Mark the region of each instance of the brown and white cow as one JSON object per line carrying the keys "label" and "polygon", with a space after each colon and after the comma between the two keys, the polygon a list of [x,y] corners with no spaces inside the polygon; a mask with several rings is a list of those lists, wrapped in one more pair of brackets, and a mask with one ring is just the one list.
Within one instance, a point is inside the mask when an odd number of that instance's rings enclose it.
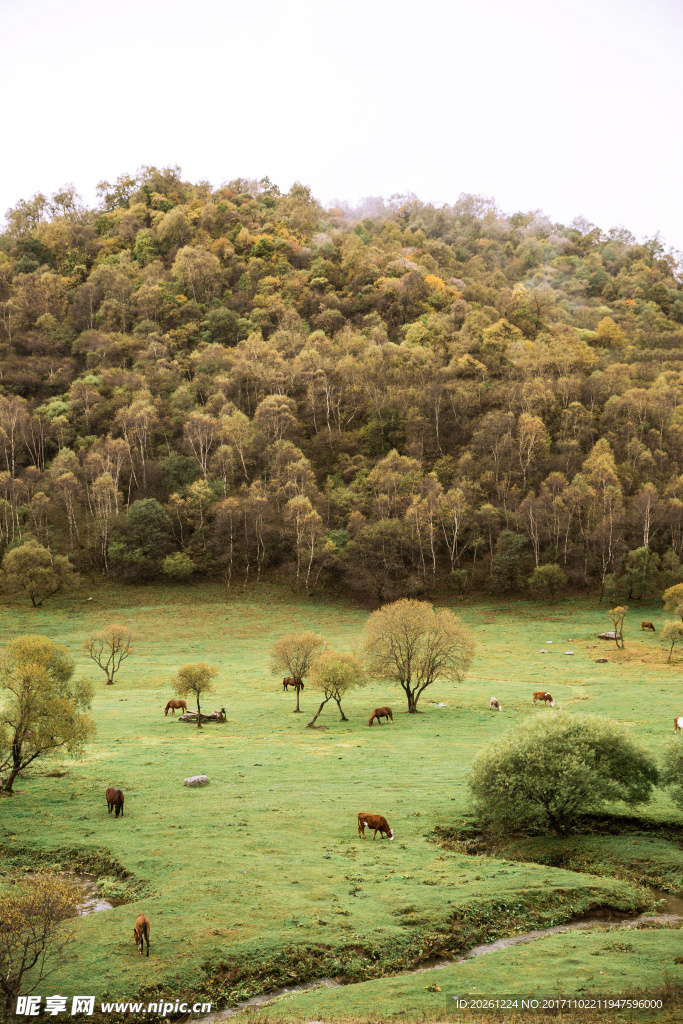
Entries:
{"label": "brown and white cow", "polygon": [[551,707],[554,706],[555,702],[551,694],[545,691],[534,691],[533,696],[532,704],[534,704],[541,699],[545,704],[549,703]]}
{"label": "brown and white cow", "polygon": [[643,620],[641,623],[641,630],[648,630],[656,632],[655,628],[652,622]]}
{"label": "brown and white cow", "polygon": [[679,716],[674,718],[674,731],[675,735],[678,731],[683,731],[683,716]]}
{"label": "brown and white cow", "polygon": [[391,829],[385,817],[381,815],[362,812],[358,812],[358,832],[361,837],[365,838],[365,828],[374,829],[373,840],[375,839],[378,831],[379,831],[383,839],[386,834],[392,842],[394,838],[393,829]]}
{"label": "brown and white cow", "polygon": [[496,709],[502,712],[502,708],[498,700],[494,697],[490,697],[490,709]]}

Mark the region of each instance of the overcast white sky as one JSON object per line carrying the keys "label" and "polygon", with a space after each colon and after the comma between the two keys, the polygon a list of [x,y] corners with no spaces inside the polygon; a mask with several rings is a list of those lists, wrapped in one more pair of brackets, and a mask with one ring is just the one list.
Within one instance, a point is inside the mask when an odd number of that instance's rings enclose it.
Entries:
{"label": "overcast white sky", "polygon": [[3,159],[0,165],[0,214],[19,199],[73,182],[87,201],[94,202],[94,184],[146,164],[180,163],[186,178],[218,183],[236,176],[269,177],[284,190],[300,179],[324,202],[409,191],[434,202],[453,202],[462,191],[494,196],[506,212],[539,208],[564,224],[580,214],[604,228],[623,225],[640,237],[660,231],[667,244],[683,250],[683,205],[680,194],[683,136],[679,123],[683,90],[683,0],[452,0],[424,5],[403,0],[259,0],[192,0],[0,0],[0,63],[3,73]]}

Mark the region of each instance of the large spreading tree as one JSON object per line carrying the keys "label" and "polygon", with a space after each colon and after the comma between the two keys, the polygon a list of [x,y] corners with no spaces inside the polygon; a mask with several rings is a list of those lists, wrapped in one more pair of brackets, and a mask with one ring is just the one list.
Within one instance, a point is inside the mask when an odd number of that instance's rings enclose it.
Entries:
{"label": "large spreading tree", "polygon": [[614,720],[563,713],[529,722],[508,732],[493,745],[482,749],[474,760],[468,782],[481,818],[500,828],[544,826],[564,836],[585,812],[597,812],[619,800],[631,806],[647,802],[659,778],[657,766],[651,754]]}
{"label": "large spreading tree", "polygon": [[372,613],[366,625],[363,647],[371,674],[400,686],[406,695],[409,713],[416,713],[419,699],[426,689],[435,682],[462,681],[470,665],[474,651],[474,642],[469,632],[449,609],[435,609],[427,602],[410,599],[401,599]]}
{"label": "large spreading tree", "polygon": [[5,791],[11,793],[17,775],[30,769],[47,756],[63,750],[76,757],[95,733],[95,727],[88,714],[92,698],[92,687],[88,682],[73,679],[75,663],[66,647],[40,635],[25,635],[12,639],[0,655],[0,771],[7,771],[4,786]]}
{"label": "large spreading tree", "polygon": [[72,564],[66,556],[54,554],[34,539],[28,539],[21,545],[12,549],[5,554],[2,561],[2,583],[7,592],[18,595],[24,595],[31,599],[33,607],[41,606],[44,600],[58,593],[71,590],[78,582],[78,577],[74,572]]}

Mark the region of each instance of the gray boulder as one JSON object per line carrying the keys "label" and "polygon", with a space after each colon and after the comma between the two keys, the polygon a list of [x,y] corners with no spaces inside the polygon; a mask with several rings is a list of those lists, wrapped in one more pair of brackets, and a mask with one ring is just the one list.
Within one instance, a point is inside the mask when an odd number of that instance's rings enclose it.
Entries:
{"label": "gray boulder", "polygon": [[208,784],[208,778],[205,774],[187,778],[183,781],[185,786],[196,787],[204,786]]}

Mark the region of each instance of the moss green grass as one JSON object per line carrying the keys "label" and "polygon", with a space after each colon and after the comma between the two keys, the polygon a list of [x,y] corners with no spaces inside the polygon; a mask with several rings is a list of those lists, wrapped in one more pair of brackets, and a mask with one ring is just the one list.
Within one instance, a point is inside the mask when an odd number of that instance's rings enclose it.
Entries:
{"label": "moss green grass", "polygon": [[[312,628],[346,651],[358,642],[367,613],[342,602],[297,599],[271,585],[226,599],[220,588],[120,588],[113,584],[34,611],[22,605],[0,610],[0,643],[19,633],[40,632],[67,644],[97,688],[93,711],[99,734],[82,761],[64,763],[65,776],[20,780],[16,797],[0,801],[0,857],[16,868],[33,860],[91,863],[102,876],[128,871],[133,903],[77,921],[78,945],[50,982],[50,990],[128,998],[142,991],[181,995],[202,991],[229,1001],[282,984],[334,973],[360,979],[407,968],[436,950],[456,951],[469,943],[566,919],[594,905],[641,909],[647,900],[628,880],[571,870],[444,851],[429,836],[434,826],[467,814],[466,772],[478,748],[532,716],[579,710],[610,716],[629,725],[655,753],[662,749],[680,707],[680,662],[669,663],[655,636],[627,631],[624,653],[594,638],[606,625],[604,610],[576,600],[550,609],[527,603],[455,606],[478,640],[476,661],[465,685],[435,685],[422,699],[420,716],[408,716],[400,690],[376,683],[355,692],[344,706],[351,721],[342,724],[328,706],[318,721],[325,729],[304,728],[317,702],[307,688],[302,695],[303,715],[292,714],[296,701],[267,670],[271,639],[294,628]],[[219,666],[217,693],[203,708],[226,707],[228,723],[197,728],[162,714],[177,666],[196,659]],[[85,635],[111,621],[123,621],[133,629],[136,649],[113,688],[79,650]],[[360,810],[384,813],[395,831],[396,842],[359,840],[355,817]],[[132,939],[132,923],[141,909],[151,918],[151,958],[138,957]],[[103,792],[111,784],[126,792],[125,817],[108,816]],[[367,728],[368,714],[380,703],[394,707],[395,725]],[[649,811],[655,821],[681,820],[668,798],[660,793]],[[531,693],[542,686],[554,693],[557,708],[531,706]],[[199,790],[182,786],[184,777],[206,772],[211,784]],[[489,696],[498,697],[504,712],[488,711]],[[660,626],[663,616],[648,608],[646,616]],[[496,954],[486,958],[486,970],[495,971]]]}

